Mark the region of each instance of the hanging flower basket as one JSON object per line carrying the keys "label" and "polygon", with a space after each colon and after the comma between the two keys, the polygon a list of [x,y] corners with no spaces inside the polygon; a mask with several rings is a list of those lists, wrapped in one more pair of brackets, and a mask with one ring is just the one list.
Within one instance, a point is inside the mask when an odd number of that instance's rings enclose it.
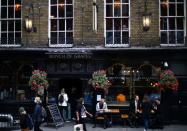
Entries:
{"label": "hanging flower basket", "polygon": [[32,77],[31,75],[29,82],[29,86],[32,88],[30,89],[34,91],[39,95],[43,95],[44,93],[44,89],[47,89],[49,85],[48,81],[47,80],[47,73],[45,71],[35,70],[32,72]]}
{"label": "hanging flower basket", "polygon": [[159,83],[161,90],[165,91],[165,90],[169,89],[175,91],[179,90],[178,89],[179,84],[177,79],[174,74],[171,70],[166,70],[162,72],[160,76],[160,80]]}
{"label": "hanging flower basket", "polygon": [[106,71],[104,70],[101,70],[93,72],[92,76],[92,80],[91,78],[88,82],[94,89],[100,89],[98,88],[103,89],[105,90],[108,89],[108,88],[111,84],[106,75]]}

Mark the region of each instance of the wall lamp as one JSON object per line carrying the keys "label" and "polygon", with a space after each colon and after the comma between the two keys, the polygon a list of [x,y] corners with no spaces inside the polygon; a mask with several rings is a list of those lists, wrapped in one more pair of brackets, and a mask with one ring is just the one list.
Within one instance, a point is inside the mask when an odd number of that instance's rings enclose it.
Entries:
{"label": "wall lamp", "polygon": [[147,0],[144,0],[144,7],[145,11],[144,11],[143,15],[142,19],[143,17],[143,31],[148,31],[150,29],[151,21],[151,13],[148,13],[147,10]]}
{"label": "wall lamp", "polygon": [[28,10],[28,14],[29,15],[25,16],[25,30],[30,33],[31,32],[37,32],[37,28],[35,27],[34,26],[34,19],[33,21],[34,17],[34,11],[33,4],[29,4],[29,6],[27,6]]}

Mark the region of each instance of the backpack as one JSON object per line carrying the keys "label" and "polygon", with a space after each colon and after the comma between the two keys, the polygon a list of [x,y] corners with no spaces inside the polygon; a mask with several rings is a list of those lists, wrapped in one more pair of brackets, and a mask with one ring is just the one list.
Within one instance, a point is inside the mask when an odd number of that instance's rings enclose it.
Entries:
{"label": "backpack", "polygon": [[59,102],[62,103],[64,102],[64,96],[61,94],[59,98]]}
{"label": "backpack", "polygon": [[34,126],[33,121],[30,115],[28,113],[27,122],[28,126],[30,130],[32,130]]}

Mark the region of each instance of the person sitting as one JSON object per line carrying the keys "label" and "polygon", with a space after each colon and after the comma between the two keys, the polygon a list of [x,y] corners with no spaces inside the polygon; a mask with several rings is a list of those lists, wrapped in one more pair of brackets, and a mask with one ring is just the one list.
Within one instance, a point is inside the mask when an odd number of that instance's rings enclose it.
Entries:
{"label": "person sitting", "polygon": [[110,122],[108,117],[105,115],[103,113],[108,110],[107,103],[106,104],[105,99],[102,98],[96,105],[96,117],[100,116],[104,117],[104,129],[112,125],[110,123],[112,122]]}

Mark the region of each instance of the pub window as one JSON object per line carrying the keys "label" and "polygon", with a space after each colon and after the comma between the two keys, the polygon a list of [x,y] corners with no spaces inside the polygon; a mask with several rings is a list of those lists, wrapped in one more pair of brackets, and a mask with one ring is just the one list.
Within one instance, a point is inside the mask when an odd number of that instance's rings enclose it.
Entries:
{"label": "pub window", "polygon": [[160,0],[160,35],[161,45],[164,46],[177,46],[184,45],[185,41],[186,31],[186,13],[185,15],[186,9],[186,3],[185,5],[186,0]]}
{"label": "pub window", "polygon": [[52,47],[72,47],[73,45],[73,0],[49,0],[49,37],[50,41],[49,42],[49,46]]}
{"label": "pub window", "polygon": [[129,16],[130,4],[130,0],[105,0],[105,46],[108,47],[125,47],[129,46],[129,31],[130,26],[129,21],[130,23]]}
{"label": "pub window", "polygon": [[0,46],[20,46],[21,44],[21,38],[22,34],[21,30],[22,20],[21,4],[21,0],[1,0],[0,3]]}

